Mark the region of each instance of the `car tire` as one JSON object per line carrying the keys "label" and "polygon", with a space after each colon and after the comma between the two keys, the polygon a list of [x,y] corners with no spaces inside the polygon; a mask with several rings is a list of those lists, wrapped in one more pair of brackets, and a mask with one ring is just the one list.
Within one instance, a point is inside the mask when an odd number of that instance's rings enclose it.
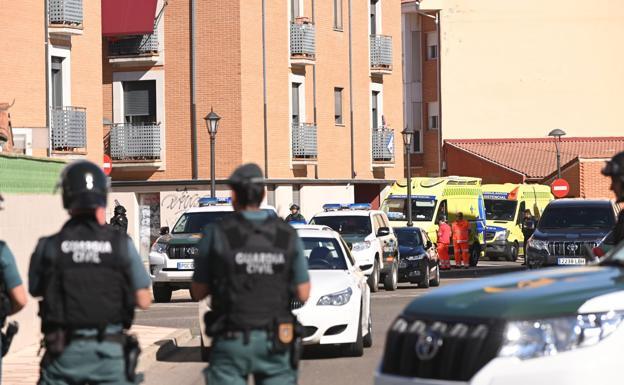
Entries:
{"label": "car tire", "polygon": [[440,262],[436,263],[436,272],[433,279],[430,280],[430,286],[434,287],[438,287],[440,284],[440,270],[439,263]]}
{"label": "car tire", "polygon": [[371,292],[378,292],[379,290],[380,273],[379,268],[378,262],[375,258],[373,269],[373,270],[367,281],[368,284]]}
{"label": "car tire", "polygon": [[154,285],[152,289],[153,291],[154,301],[157,303],[166,303],[171,301],[172,294],[172,290],[169,286],[163,285]]}
{"label": "car tire", "polygon": [[209,362],[210,360],[210,347],[206,347],[204,344],[204,341],[202,337],[200,335],[200,344],[201,342],[200,348],[201,360],[204,362]]}
{"label": "car tire", "polygon": [[513,243],[509,244],[507,250],[506,255],[506,259],[507,261],[516,262],[518,258],[519,248],[518,242],[514,241]]}
{"label": "car tire", "polygon": [[393,291],[397,289],[398,283],[398,266],[396,262],[397,261],[395,261],[392,266],[391,271],[387,274],[385,275],[384,280],[384,289],[387,291]]}
{"label": "car tire", "polygon": [[356,336],[356,340],[354,343],[346,344],[345,349],[345,355],[352,357],[361,357],[364,352],[364,346],[362,332],[362,310],[361,308],[358,320],[358,327]]}
{"label": "car tire", "polygon": [[369,308],[368,325],[368,331],[367,335],[363,337],[363,344],[364,348],[368,348],[372,347],[373,343],[372,328],[372,317],[370,313],[370,309]]}
{"label": "car tire", "polygon": [[480,256],[481,250],[480,245],[476,246],[474,245],[469,249],[470,257],[469,263],[470,267],[477,267]]}
{"label": "car tire", "polygon": [[430,286],[430,270],[431,269],[427,268],[425,270],[424,276],[422,280],[419,284],[419,288],[429,288]]}

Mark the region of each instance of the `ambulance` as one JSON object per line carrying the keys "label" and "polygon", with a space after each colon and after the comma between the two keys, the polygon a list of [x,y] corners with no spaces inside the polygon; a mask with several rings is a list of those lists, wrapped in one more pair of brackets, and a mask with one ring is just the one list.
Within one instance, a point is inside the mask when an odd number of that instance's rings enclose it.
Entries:
{"label": "ambulance", "polygon": [[[471,222],[472,226],[470,243],[471,265],[476,265],[479,257],[485,249],[485,209],[481,186],[481,178],[450,176],[449,177],[427,178],[412,178],[412,202],[411,207],[413,225],[426,231],[433,242],[437,242],[437,232],[439,219],[444,216],[448,219],[449,225],[453,222],[457,213],[462,212],[465,219]],[[389,194],[382,204],[381,208],[387,215],[393,227],[407,226],[407,180],[398,180],[391,188]]]}
{"label": "ambulance", "polygon": [[529,208],[537,220],[549,202],[554,199],[549,186],[533,184],[517,184],[508,183],[504,184],[484,184],[482,188],[486,213],[486,257],[495,260],[501,257],[514,262],[522,249],[523,256],[524,236],[522,232],[522,222],[525,210]]}

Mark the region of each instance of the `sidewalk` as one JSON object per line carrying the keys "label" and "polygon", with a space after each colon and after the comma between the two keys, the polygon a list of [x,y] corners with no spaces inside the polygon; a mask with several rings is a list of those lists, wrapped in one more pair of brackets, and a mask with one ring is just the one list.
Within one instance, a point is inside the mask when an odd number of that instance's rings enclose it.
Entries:
{"label": "sidewalk", "polygon": [[[185,329],[181,329],[135,325],[130,332],[137,334],[141,346],[142,352],[140,358],[138,371],[142,372],[156,361],[157,356],[164,354],[170,349],[174,349],[176,345],[190,339],[191,337],[190,332]],[[39,376],[39,364],[41,357],[36,356],[39,349],[39,345],[32,345],[17,351],[11,351],[6,355],[2,361],[2,383],[13,385],[35,385]]]}

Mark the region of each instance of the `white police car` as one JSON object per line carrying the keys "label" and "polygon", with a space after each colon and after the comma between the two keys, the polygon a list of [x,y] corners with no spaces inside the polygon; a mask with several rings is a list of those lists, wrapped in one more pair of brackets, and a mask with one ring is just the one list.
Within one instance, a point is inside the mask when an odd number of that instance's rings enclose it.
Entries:
{"label": "white police car", "polygon": [[310,224],[325,225],[330,227],[341,235],[343,239],[351,245],[351,249],[357,263],[362,271],[369,277],[368,282],[372,292],[377,292],[381,280],[386,290],[395,290],[398,284],[398,270],[399,258],[398,241],[385,212],[378,210],[371,210],[370,204],[359,204],[327,204],[323,206],[325,211],[317,214],[310,220]]}
{"label": "white police car", "polygon": [[[190,289],[194,267],[194,257],[199,253],[198,244],[201,238],[202,229],[207,225],[219,221],[225,216],[234,212],[230,198],[200,198],[198,207],[190,208],[182,214],[171,230],[166,227],[161,229],[161,235],[153,245],[149,254],[149,269],[155,302],[170,302],[173,290],[184,289]],[[273,215],[277,215],[275,209],[269,206],[263,206],[262,209],[268,211]]]}

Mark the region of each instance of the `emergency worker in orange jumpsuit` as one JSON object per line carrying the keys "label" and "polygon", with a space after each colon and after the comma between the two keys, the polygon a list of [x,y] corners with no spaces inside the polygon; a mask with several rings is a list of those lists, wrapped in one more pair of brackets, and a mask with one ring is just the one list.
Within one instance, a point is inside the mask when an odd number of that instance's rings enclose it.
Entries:
{"label": "emergency worker in orange jumpsuit", "polygon": [[458,212],[456,216],[456,221],[452,223],[452,228],[454,252],[455,265],[459,268],[469,268],[469,240],[471,231],[469,222],[463,218],[463,212]]}
{"label": "emergency worker in orange jumpsuit", "polygon": [[450,260],[448,251],[450,242],[451,234],[451,226],[448,225],[446,217],[442,216],[439,220],[437,235],[437,248],[438,254],[440,261],[440,270],[448,270],[451,268],[450,264]]}

